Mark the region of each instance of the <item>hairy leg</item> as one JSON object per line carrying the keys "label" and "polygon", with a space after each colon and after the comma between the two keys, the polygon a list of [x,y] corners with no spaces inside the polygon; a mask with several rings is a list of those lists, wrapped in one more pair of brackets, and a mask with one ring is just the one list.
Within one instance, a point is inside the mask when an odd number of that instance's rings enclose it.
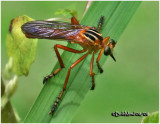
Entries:
{"label": "hairy leg", "polygon": [[95,82],[94,77],[95,73],[93,73],[93,69],[94,57],[94,51],[93,53],[90,66],[90,77],[92,77],[92,85],[91,90],[94,90],[95,86]]}
{"label": "hairy leg", "polygon": [[58,60],[60,64],[60,68],[55,70],[53,73],[47,76],[43,79],[43,83],[44,83],[50,78],[53,76],[54,76],[59,72],[63,69],[61,68],[64,68],[65,67],[62,59],[59,53],[58,48],[68,51],[74,53],[82,53],[86,51],[85,49],[81,50],[76,50],[62,45],[56,44],[54,47],[55,52],[57,56]]}
{"label": "hairy leg", "polygon": [[99,33],[99,31],[100,31],[103,23],[104,17],[105,16],[101,16],[100,20],[99,21],[97,29]]}
{"label": "hairy leg", "polygon": [[103,73],[103,69],[101,67],[99,63],[99,61],[103,53],[104,49],[102,49],[99,54],[96,61],[98,69],[99,69],[100,73]]}
{"label": "hairy leg", "polygon": [[66,88],[68,81],[71,69],[72,69],[85,58],[86,58],[89,53],[84,54],[82,57],[81,57],[74,63],[72,64],[68,70],[66,78],[64,84],[63,88],[59,96],[58,97],[58,98],[55,102],[50,112],[48,113],[51,114],[53,115],[57,107],[57,106],[61,99],[64,94],[64,92],[66,89]]}

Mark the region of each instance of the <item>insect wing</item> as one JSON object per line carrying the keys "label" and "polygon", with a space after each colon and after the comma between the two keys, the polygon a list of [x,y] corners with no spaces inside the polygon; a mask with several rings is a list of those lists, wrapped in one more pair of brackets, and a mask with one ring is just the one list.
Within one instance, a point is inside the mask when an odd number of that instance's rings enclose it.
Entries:
{"label": "insect wing", "polygon": [[26,37],[31,38],[48,39],[61,39],[72,40],[76,34],[77,35],[79,32],[79,31],[83,30],[86,26],[80,25],[71,25],[71,24],[66,22],[50,21],[32,21],[27,23],[26,23],[21,27],[23,32],[26,36]]}

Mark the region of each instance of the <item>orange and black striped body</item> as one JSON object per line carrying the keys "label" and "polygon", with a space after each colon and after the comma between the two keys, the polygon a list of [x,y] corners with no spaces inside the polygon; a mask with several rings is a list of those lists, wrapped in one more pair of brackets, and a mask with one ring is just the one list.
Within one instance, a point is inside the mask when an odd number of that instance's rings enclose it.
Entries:
{"label": "orange and black striped body", "polygon": [[83,48],[89,50],[91,54],[93,52],[97,53],[100,49],[102,49],[104,45],[102,41],[103,41],[103,39],[102,34],[101,34],[96,30],[92,28],[88,28],[88,29],[81,31],[79,35],[80,35],[81,38],[79,38],[82,43],[83,44],[80,44]]}

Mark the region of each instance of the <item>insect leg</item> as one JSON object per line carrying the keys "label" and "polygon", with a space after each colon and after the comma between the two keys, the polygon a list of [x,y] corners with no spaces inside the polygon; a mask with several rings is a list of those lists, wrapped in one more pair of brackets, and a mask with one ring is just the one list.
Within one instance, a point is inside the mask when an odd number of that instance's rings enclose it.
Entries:
{"label": "insect leg", "polygon": [[74,25],[79,25],[79,23],[77,19],[73,16],[71,19],[71,24]]}
{"label": "insect leg", "polygon": [[100,31],[103,23],[104,17],[105,16],[101,16],[101,17],[98,24],[98,29],[97,27],[98,33]]}
{"label": "insect leg", "polygon": [[100,73],[103,73],[103,69],[101,67],[99,63],[99,61],[103,53],[104,49],[102,49],[99,54],[96,61],[98,69],[100,70]]}
{"label": "insect leg", "polygon": [[[98,56],[96,61],[98,69],[100,70],[100,73],[103,73],[103,69],[101,67],[99,63],[99,61],[104,51],[104,47],[100,52]],[[108,35],[104,40],[103,38],[103,42],[106,46],[110,37]]]}
{"label": "insect leg", "polygon": [[73,16],[71,19],[72,28],[75,29],[77,29],[81,27],[77,25],[79,25],[79,24],[78,20]]}
{"label": "insect leg", "polygon": [[53,115],[57,107],[57,106],[61,99],[64,93],[64,92],[66,89],[67,84],[69,77],[71,69],[73,68],[85,58],[86,58],[89,53],[88,52],[81,57],[74,63],[72,64],[68,70],[66,78],[64,84],[63,88],[59,96],[58,97],[58,98],[54,104],[50,112],[48,113],[51,114]]}
{"label": "insect leg", "polygon": [[81,50],[76,50],[62,45],[56,44],[54,47],[54,49],[56,53],[58,60],[60,64],[60,68],[55,70],[52,74],[49,75],[44,78],[43,83],[44,83],[50,78],[53,76],[54,76],[61,70],[63,70],[61,69],[65,67],[62,59],[58,51],[58,48],[71,52],[76,53],[82,53],[86,51],[85,49]]}
{"label": "insect leg", "polygon": [[93,68],[94,56],[94,51],[93,53],[90,66],[90,75],[92,78],[92,85],[91,90],[94,90],[95,86],[95,84],[94,77],[95,73],[93,73]]}
{"label": "insect leg", "polygon": [[107,45],[108,42],[110,38],[108,35],[105,39],[104,38],[102,42]]}

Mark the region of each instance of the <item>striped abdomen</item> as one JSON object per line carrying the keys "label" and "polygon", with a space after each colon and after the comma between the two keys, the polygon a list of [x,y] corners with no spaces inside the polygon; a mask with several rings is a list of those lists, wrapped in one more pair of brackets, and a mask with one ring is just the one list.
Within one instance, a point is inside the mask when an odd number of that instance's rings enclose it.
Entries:
{"label": "striped abdomen", "polygon": [[89,42],[93,43],[97,42],[101,42],[103,39],[102,34],[101,34],[97,31],[93,29],[87,29],[86,32],[83,33],[84,37],[89,40]]}

